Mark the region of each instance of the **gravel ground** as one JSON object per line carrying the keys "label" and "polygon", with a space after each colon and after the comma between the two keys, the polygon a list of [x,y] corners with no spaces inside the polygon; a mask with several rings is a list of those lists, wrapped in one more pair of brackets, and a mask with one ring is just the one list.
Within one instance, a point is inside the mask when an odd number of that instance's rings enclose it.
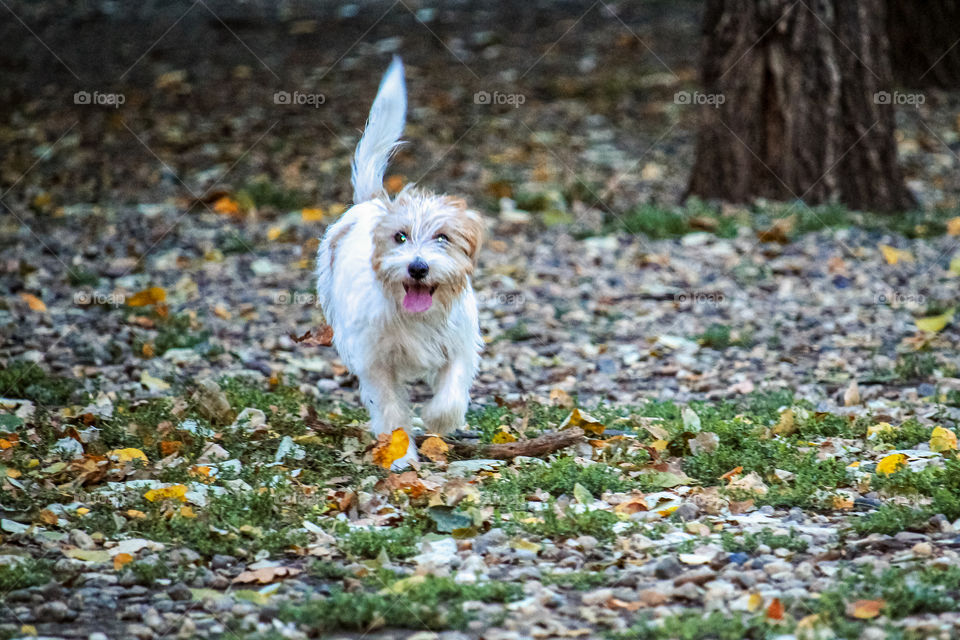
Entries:
{"label": "gravel ground", "polygon": [[[649,202],[673,212],[691,162],[694,116],[672,101],[673,93],[693,86],[697,5],[598,8],[562,3],[542,13],[397,5],[381,22],[379,4],[314,18],[302,8],[257,26],[215,3],[163,34],[180,12],[153,24],[93,2],[75,10],[76,36],[51,18],[65,7],[11,4],[38,38],[9,21],[0,31],[18,45],[3,55],[12,79],[1,91],[4,116],[0,239],[0,361],[6,386],[0,419],[0,637],[113,638],[544,638],[617,636],[627,638],[952,638],[960,634],[955,456],[960,400],[960,330],[952,317],[960,272],[957,234],[903,234],[903,227],[796,205],[687,206],[692,233],[656,233],[666,224],[634,213]],[[331,349],[297,340],[322,321],[313,299],[312,258],[321,229],[345,207],[349,155],[385,59],[402,52],[411,74],[410,144],[397,158],[391,185],[414,181],[467,195],[490,219],[477,282],[486,346],[469,425],[486,439],[524,439],[558,427],[576,405],[598,417],[588,441],[537,461],[432,461],[410,474],[389,474],[372,463],[371,443],[353,436],[358,389]],[[958,220],[957,95],[931,93],[921,108],[900,114],[900,146],[911,186],[932,215]],[[23,361],[75,386],[49,397],[24,384]],[[122,91],[123,107],[82,109],[69,97],[79,90]],[[917,507],[919,520],[857,528],[888,507]],[[319,110],[274,103],[276,90],[325,95]],[[205,380],[221,380],[222,416],[193,400]],[[471,98],[479,90],[523,97],[523,104],[486,105]],[[790,494],[806,476],[839,466],[830,483]],[[124,44],[99,64],[90,51],[120,30]],[[380,537],[415,531],[404,543],[358,542],[372,526]],[[539,479],[504,503],[514,475]],[[276,499],[269,517],[254,517],[257,494]],[[783,444],[754,457],[753,441]],[[238,391],[223,381],[241,379],[257,391]]]}

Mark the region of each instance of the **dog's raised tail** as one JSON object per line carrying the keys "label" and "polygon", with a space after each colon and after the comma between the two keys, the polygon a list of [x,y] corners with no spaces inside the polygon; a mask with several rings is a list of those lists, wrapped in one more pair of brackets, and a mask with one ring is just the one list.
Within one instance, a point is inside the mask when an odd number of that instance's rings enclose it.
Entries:
{"label": "dog's raised tail", "polygon": [[404,127],[407,101],[403,67],[400,57],[394,57],[382,80],[377,94],[371,108],[367,123],[355,153],[352,165],[352,182],[354,190],[354,202],[359,203],[372,199],[382,191],[384,174],[391,154],[400,143],[400,137]]}

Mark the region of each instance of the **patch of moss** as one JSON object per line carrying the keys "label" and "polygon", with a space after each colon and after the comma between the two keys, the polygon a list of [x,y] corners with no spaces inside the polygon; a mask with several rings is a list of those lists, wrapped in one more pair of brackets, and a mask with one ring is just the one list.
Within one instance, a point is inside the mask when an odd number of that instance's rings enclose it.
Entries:
{"label": "patch of moss", "polygon": [[53,563],[48,561],[31,557],[27,557],[15,562],[0,565],[0,602],[8,592],[33,586],[37,586],[45,584],[51,580],[51,570]]}
{"label": "patch of moss", "polygon": [[334,591],[329,597],[312,599],[302,603],[282,605],[278,614],[281,619],[298,623],[319,631],[331,631],[339,629],[365,631],[386,624],[393,628],[439,630],[464,628],[472,616],[462,609],[466,601],[496,602],[505,603],[519,599],[523,593],[520,585],[502,582],[492,582],[472,584],[458,584],[452,578],[429,576],[412,578],[406,583],[394,583],[378,593]]}
{"label": "patch of moss", "polygon": [[39,365],[29,362],[17,361],[10,363],[0,370],[0,397],[7,397],[27,399],[41,406],[58,407],[69,403],[72,395],[79,386],[78,381],[53,375],[43,370]]}

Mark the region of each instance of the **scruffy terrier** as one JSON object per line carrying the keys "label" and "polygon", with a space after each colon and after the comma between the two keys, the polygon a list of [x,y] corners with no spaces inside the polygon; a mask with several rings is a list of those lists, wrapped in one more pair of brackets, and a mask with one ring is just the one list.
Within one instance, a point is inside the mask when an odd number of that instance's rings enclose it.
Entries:
{"label": "scruffy terrier", "polygon": [[[395,57],[382,81],[352,163],[354,205],[324,233],[317,259],[318,299],[334,335],[333,342],[343,362],[359,379],[361,396],[370,413],[374,436],[401,428],[410,433],[412,415],[406,383],[422,379],[431,386],[433,395],[421,414],[428,433],[445,433],[464,425],[470,387],[476,374],[482,342],[479,331],[477,303],[471,282],[482,238],[483,220],[460,199],[408,187],[391,199],[382,187],[388,159],[398,144],[404,126],[407,101],[402,62]],[[393,464],[394,469],[405,468],[418,457],[412,435],[407,453]]]}

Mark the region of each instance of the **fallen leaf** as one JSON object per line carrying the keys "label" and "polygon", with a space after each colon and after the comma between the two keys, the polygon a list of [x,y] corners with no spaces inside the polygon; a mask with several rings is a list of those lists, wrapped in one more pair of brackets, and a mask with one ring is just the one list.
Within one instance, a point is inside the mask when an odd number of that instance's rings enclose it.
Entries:
{"label": "fallen leaf", "polygon": [[437,527],[437,531],[441,533],[452,533],[459,530],[467,529],[473,525],[473,521],[471,517],[463,512],[457,511],[455,507],[451,507],[442,505],[437,505],[428,508],[428,516],[433,520]]}
{"label": "fallen leaf", "polygon": [[377,443],[372,450],[373,462],[385,469],[389,469],[394,462],[405,455],[409,446],[409,435],[402,429],[396,429],[390,433],[383,433],[378,435]]}
{"label": "fallen leaf", "polygon": [[428,459],[436,463],[447,463],[447,453],[449,450],[449,446],[442,438],[435,436],[430,436],[421,444],[419,450]]}
{"label": "fallen leaf", "polygon": [[886,603],[884,600],[858,600],[848,605],[846,611],[848,616],[860,619],[871,619],[877,617]]}
{"label": "fallen leaf", "polygon": [[747,610],[751,612],[755,612],[759,610],[763,605],[764,601],[763,597],[758,593],[753,593],[748,597],[747,606]]}
{"label": "fallen leaf", "polygon": [[929,442],[930,450],[936,452],[942,452],[958,449],[958,438],[954,431],[938,426],[933,431]]}
{"label": "fallen leaf", "polygon": [[833,495],[831,498],[831,505],[834,509],[841,510],[851,510],[855,504],[852,498],[840,495]]}
{"label": "fallen leaf", "polygon": [[40,521],[44,524],[52,526],[58,524],[59,520],[58,516],[48,509],[44,509],[39,512],[38,516]]}
{"label": "fallen leaf", "polygon": [[518,439],[514,435],[503,429],[500,429],[491,439],[491,443],[496,444],[502,444],[507,443],[514,442]]}
{"label": "fallen leaf", "polygon": [[562,389],[558,388],[555,388],[550,391],[549,398],[551,403],[564,407],[572,409],[575,405],[575,401],[573,400],[572,396]]}
{"label": "fallen leaf", "polygon": [[597,435],[601,435],[607,427],[599,421],[585,412],[583,412],[576,408],[574,408],[564,421],[560,424],[560,429],[574,428],[578,427],[584,429],[584,431]]}
{"label": "fallen leaf", "polygon": [[397,474],[393,473],[388,475],[383,482],[382,487],[391,492],[401,491],[413,498],[419,497],[426,491],[426,487],[419,477],[417,471],[411,470]]}
{"label": "fallen leaf", "polygon": [[20,293],[19,295],[27,304],[30,309],[37,312],[46,312],[47,308],[44,302],[35,295],[27,293]]}
{"label": "fallen leaf", "polygon": [[135,460],[139,460],[146,464],[149,462],[148,458],[144,452],[136,448],[126,448],[122,449],[117,449],[106,452],[106,457],[113,461],[123,463],[131,462]]}
{"label": "fallen leaf", "polygon": [[113,566],[115,571],[119,571],[124,565],[128,564],[134,560],[133,554],[125,553],[120,553],[113,557]]}
{"label": "fallen leaf", "polygon": [[888,475],[894,473],[907,464],[907,455],[900,453],[885,456],[877,465],[875,473]]}
{"label": "fallen leaf", "polygon": [[238,202],[228,196],[222,196],[215,201],[213,205],[213,209],[215,212],[227,215],[238,215],[240,212],[240,207]]}
{"label": "fallen leaf", "polygon": [[298,337],[293,334],[288,335],[295,343],[310,346],[332,346],[333,342],[333,328],[328,325],[322,325],[316,329],[316,333],[312,332],[315,330],[309,330],[301,336]]}
{"label": "fallen leaf", "polygon": [[182,441],[162,441],[159,443],[161,454],[165,457],[177,453],[181,449],[184,444]]}
{"label": "fallen leaf", "polygon": [[883,435],[891,435],[896,432],[897,428],[886,422],[880,422],[867,428],[866,436],[869,441]]}
{"label": "fallen leaf", "polygon": [[264,567],[254,570],[244,571],[234,578],[232,582],[236,584],[256,583],[267,584],[276,580],[296,576],[302,572],[300,569],[280,566],[281,567]]}
{"label": "fallen leaf", "polygon": [[784,615],[784,607],[779,598],[774,598],[768,606],[766,610],[766,618],[773,620],[782,620]]}
{"label": "fallen leaf", "polygon": [[946,225],[947,234],[953,236],[960,235],[960,217],[955,217],[947,220]]}
{"label": "fallen leaf", "polygon": [[145,370],[141,373],[140,383],[150,391],[162,391],[170,388],[170,384],[163,380],[150,374]]}
{"label": "fallen leaf", "polygon": [[185,502],[186,498],[185,496],[188,489],[186,485],[181,484],[177,484],[166,487],[154,489],[148,491],[144,494],[144,498],[151,502],[155,502],[170,499]]}
{"label": "fallen leaf", "polygon": [[899,261],[908,262],[914,262],[914,256],[910,251],[897,249],[893,247],[883,244],[879,244],[878,247],[886,262],[891,265],[896,265]]}
{"label": "fallen leaf", "polygon": [[399,193],[402,189],[405,183],[405,180],[403,176],[396,174],[392,174],[385,180],[385,186],[388,193],[393,194]]}
{"label": "fallen leaf", "polygon": [[743,466],[738,466],[733,469],[722,475],[720,479],[730,480],[741,473],[743,470]]}
{"label": "fallen leaf", "polygon": [[164,302],[166,299],[166,291],[160,287],[150,287],[134,294],[125,300],[128,306],[137,307],[152,305]]}
{"label": "fallen leaf", "polygon": [[324,218],[324,212],[322,208],[305,208],[301,210],[301,219],[305,222],[321,222]]}
{"label": "fallen leaf", "polygon": [[778,423],[774,426],[772,431],[776,435],[790,435],[796,430],[795,417],[795,412],[791,409],[787,409],[781,413]]}
{"label": "fallen leaf", "polygon": [[619,515],[624,515],[629,516],[641,511],[645,511],[649,510],[649,507],[642,496],[634,496],[629,499],[616,505],[614,508],[614,512]]}
{"label": "fallen leaf", "polygon": [[920,318],[914,320],[916,326],[919,330],[933,333],[937,333],[943,329],[953,320],[956,309],[952,308],[940,315]]}

